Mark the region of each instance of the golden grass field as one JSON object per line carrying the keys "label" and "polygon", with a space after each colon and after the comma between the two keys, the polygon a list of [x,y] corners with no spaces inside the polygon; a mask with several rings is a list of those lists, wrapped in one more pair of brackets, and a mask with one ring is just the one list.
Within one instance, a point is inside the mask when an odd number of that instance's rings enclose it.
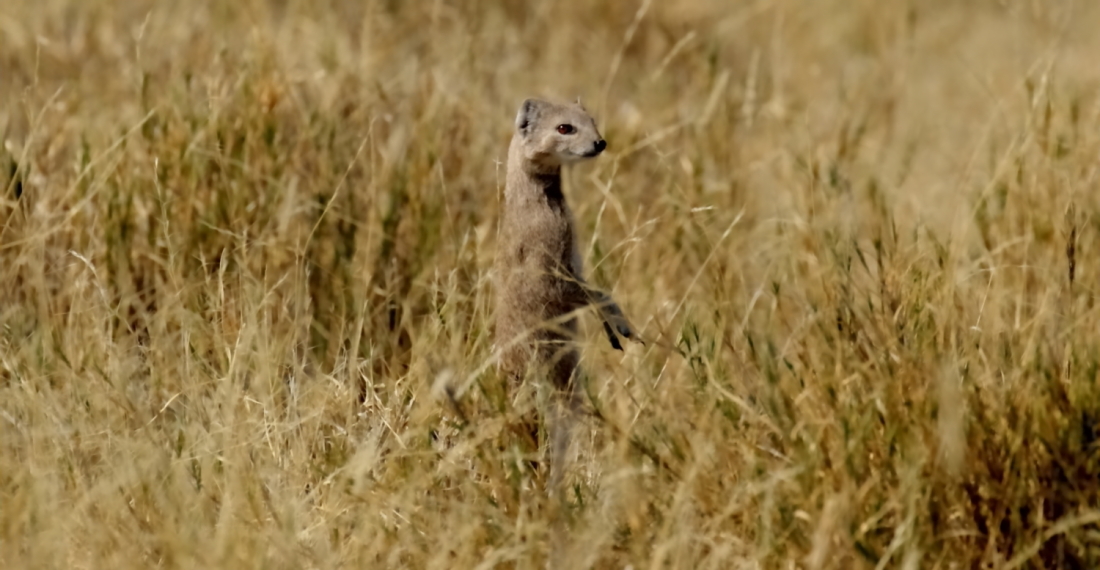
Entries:
{"label": "golden grass field", "polygon": [[[1099,568],[1100,548],[1100,3],[1085,0],[623,1],[209,1],[3,0],[0,20],[0,568],[258,568],[940,569]],[[596,116],[610,151],[565,173],[590,280],[612,291],[649,343],[613,352],[594,317],[586,316],[582,363],[590,397],[574,426],[563,496],[547,493],[509,426],[516,416],[492,363],[492,267],[507,148],[516,107],[528,95],[570,101],[579,95]]]}

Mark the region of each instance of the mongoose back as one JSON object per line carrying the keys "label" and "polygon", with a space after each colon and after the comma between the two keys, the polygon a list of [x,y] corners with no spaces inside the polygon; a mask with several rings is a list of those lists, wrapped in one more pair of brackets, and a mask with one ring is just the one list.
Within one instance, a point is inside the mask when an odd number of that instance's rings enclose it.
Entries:
{"label": "mongoose back", "polygon": [[621,350],[618,337],[630,338],[634,336],[620,309],[608,296],[585,282],[575,239],[573,218],[562,191],[561,166],[597,157],[607,146],[593,119],[580,104],[561,105],[530,98],[523,102],[516,116],[514,133],[509,147],[504,207],[497,254],[496,342],[502,353],[499,368],[515,387],[531,372],[548,379],[554,388],[562,391],[571,388],[579,356],[574,344],[577,327],[574,310],[591,305],[598,309],[612,346]]}

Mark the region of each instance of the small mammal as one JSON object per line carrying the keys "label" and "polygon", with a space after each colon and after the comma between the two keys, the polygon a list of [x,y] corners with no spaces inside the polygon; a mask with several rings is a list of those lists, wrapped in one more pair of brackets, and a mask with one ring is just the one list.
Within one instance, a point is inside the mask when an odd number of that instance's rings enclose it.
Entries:
{"label": "small mammal", "polygon": [[508,155],[504,208],[495,263],[497,272],[495,321],[497,346],[503,350],[499,367],[513,387],[518,386],[530,371],[548,378],[555,389],[563,392],[572,389],[579,356],[574,344],[577,331],[576,310],[590,306],[597,308],[612,347],[622,350],[618,337],[637,339],[618,305],[605,293],[588,285],[583,276],[580,257],[575,242],[573,217],[562,192],[561,166],[597,157],[607,146],[590,115],[579,103],[564,105],[528,98],[518,109]]}

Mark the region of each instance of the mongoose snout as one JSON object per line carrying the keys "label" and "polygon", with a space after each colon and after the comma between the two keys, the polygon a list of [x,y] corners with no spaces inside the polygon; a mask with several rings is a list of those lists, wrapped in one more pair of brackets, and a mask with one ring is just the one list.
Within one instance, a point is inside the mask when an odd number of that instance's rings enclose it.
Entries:
{"label": "mongoose snout", "polygon": [[606,140],[600,139],[595,142],[593,146],[593,150],[585,155],[587,157],[594,157],[600,154],[606,149],[607,145]]}

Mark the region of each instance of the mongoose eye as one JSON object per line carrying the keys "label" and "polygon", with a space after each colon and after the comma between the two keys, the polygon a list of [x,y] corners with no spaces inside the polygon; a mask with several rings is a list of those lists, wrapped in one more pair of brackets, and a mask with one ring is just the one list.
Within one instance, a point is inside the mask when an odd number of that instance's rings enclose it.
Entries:
{"label": "mongoose eye", "polygon": [[557,127],[557,130],[560,134],[565,135],[571,134],[575,132],[575,128],[571,125],[567,124],[562,124]]}

